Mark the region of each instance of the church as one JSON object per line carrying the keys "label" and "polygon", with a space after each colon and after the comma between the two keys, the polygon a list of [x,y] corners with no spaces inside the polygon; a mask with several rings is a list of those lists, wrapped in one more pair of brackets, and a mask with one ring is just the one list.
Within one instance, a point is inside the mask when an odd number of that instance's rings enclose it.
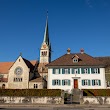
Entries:
{"label": "church", "polygon": [[38,89],[47,88],[47,84],[48,70],[46,66],[45,65],[49,63],[50,63],[51,59],[51,44],[49,40],[48,25],[48,18],[47,16],[45,29],[43,42],[42,42],[40,50],[40,60],[38,61],[34,60],[30,61],[22,57],[21,53],[16,60],[12,62],[0,62],[0,88],[5,89]]}

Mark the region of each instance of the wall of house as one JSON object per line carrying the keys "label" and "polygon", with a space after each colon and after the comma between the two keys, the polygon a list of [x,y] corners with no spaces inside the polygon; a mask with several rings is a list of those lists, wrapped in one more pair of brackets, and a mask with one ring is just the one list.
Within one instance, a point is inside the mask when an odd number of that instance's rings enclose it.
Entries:
{"label": "wall of house", "polygon": [[[83,74],[81,72],[81,68],[78,70],[80,70],[80,74],[72,74],[72,68],[70,68],[70,74],[62,74],[62,68],[60,68],[60,74],[53,74],[53,70],[54,69],[50,68],[48,70],[48,89],[62,89],[67,91],[71,91],[74,87],[74,80],[72,79],[78,79],[78,88],[81,89],[102,89],[106,88],[105,77],[105,68],[100,68],[100,72],[99,74],[97,73],[91,74],[91,68],[90,70],[90,74],[87,73]],[[83,80],[85,79],[89,79],[91,82],[92,84],[92,80],[95,79],[101,80],[101,84],[100,86],[96,85],[97,86],[92,86],[92,85],[91,83],[89,87],[88,85],[82,86],[82,80]],[[52,80],[55,80],[53,79],[57,79],[61,80],[61,85],[52,85]],[[64,79],[69,79],[70,81],[70,85],[62,85],[62,80]]]}
{"label": "wall of house", "polygon": [[43,89],[43,87],[42,82],[29,82],[29,89]]}

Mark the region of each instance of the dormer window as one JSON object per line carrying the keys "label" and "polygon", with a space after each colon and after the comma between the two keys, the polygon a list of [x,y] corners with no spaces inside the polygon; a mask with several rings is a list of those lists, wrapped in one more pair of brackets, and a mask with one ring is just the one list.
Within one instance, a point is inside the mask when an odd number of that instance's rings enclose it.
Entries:
{"label": "dormer window", "polygon": [[78,62],[78,58],[73,58],[73,62],[76,63]]}
{"label": "dormer window", "polygon": [[73,59],[73,63],[77,63],[79,61],[79,57],[76,55],[75,55],[71,58]]}

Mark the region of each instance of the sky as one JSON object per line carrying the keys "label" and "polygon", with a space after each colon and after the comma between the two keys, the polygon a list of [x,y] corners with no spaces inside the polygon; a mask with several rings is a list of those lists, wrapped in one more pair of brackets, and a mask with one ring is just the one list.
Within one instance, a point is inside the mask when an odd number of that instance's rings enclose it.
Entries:
{"label": "sky", "polygon": [[80,49],[83,48],[85,52],[86,53],[94,57],[103,56],[110,56],[110,4],[110,0],[0,0],[0,62],[15,61],[21,52],[23,57],[29,60],[39,60],[40,56],[39,55],[40,48],[43,41],[44,34],[46,21],[47,11],[48,9],[48,18],[49,32],[49,36],[52,47],[52,60],[54,60],[59,57],[67,53],[67,48],[71,48],[71,53],[76,53],[80,52]]}

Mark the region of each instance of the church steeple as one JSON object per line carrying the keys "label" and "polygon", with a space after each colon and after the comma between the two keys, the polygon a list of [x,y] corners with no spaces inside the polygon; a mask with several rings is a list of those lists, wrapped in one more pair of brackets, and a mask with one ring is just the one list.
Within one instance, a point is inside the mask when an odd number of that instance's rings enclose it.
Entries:
{"label": "church steeple", "polygon": [[49,40],[49,36],[48,27],[48,11],[47,13],[46,24],[45,29],[43,42],[41,46],[40,53],[40,63],[49,63],[51,60],[51,44]]}
{"label": "church steeple", "polygon": [[48,14],[47,16],[45,29],[44,38],[43,42],[45,42],[49,47],[50,44],[49,39],[48,26]]}

